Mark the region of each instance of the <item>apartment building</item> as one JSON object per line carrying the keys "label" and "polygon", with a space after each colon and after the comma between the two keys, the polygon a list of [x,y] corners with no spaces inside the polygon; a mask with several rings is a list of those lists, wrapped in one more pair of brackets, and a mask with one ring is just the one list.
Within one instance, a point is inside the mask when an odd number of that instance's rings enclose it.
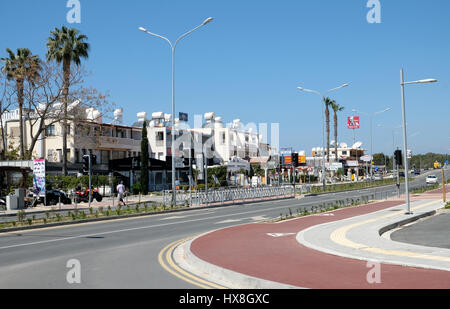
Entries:
{"label": "apartment building", "polygon": [[[97,160],[94,165],[94,169],[100,173],[108,173],[108,168],[109,160],[116,159],[121,159],[140,155],[140,144],[142,127],[124,126],[125,125],[103,123],[101,115],[95,109],[87,109],[84,117],[73,119],[68,119],[67,134],[67,154],[68,170],[69,174],[77,174],[81,167],[83,155],[91,154],[96,155]],[[45,128],[39,137],[31,154],[32,159],[43,158],[52,163],[58,165],[62,163],[63,159],[63,127],[61,122],[55,122],[54,119],[46,119],[44,124]],[[18,147],[20,143],[20,124],[17,110],[5,114],[2,120],[6,136],[7,146]],[[33,137],[33,132],[36,132],[41,120],[34,121],[24,118],[23,121],[24,135],[23,137],[25,149],[29,149],[31,145]],[[30,117],[37,117],[29,113]]]}

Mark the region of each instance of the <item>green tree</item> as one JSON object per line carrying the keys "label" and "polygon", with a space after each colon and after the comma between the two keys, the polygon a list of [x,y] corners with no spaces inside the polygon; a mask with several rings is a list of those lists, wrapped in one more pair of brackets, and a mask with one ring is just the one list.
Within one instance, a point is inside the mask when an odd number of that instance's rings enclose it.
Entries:
{"label": "green tree", "polygon": [[327,155],[327,162],[331,161],[330,160],[329,158],[330,148],[330,112],[329,107],[336,103],[328,97],[326,97],[325,99],[324,97],[325,110],[326,132],[327,138],[326,136],[327,144],[327,149],[326,147]]}
{"label": "green tree", "polygon": [[39,78],[39,72],[41,69],[41,61],[39,57],[35,55],[27,48],[21,48],[17,49],[17,54],[14,54],[8,47],[6,50],[10,58],[0,58],[5,64],[2,70],[6,75],[8,80],[15,80],[16,84],[17,99],[19,111],[19,119],[21,120],[19,123],[20,137],[20,159],[25,159],[24,137],[23,118],[24,90],[24,85],[25,81],[32,83]]}
{"label": "green tree", "polygon": [[338,156],[338,118],[337,113],[342,111],[345,109],[334,101],[332,101],[331,106],[333,110],[334,114],[334,130],[335,148],[335,161],[337,162],[339,161]]}
{"label": "green tree", "polygon": [[64,110],[62,131],[63,139],[63,175],[67,175],[67,111],[71,71],[71,64],[73,63],[78,66],[81,64],[81,58],[88,58],[89,44],[85,42],[88,38],[84,35],[79,33],[78,29],[69,29],[64,26],[60,29],[56,28],[50,35],[52,35],[48,38],[47,49],[47,60],[49,61],[54,59],[58,64],[62,63],[63,71],[63,93],[64,103],[63,101]]}
{"label": "green tree", "polygon": [[383,153],[376,153],[378,154],[374,154],[373,157],[374,165],[383,166],[384,166],[386,162],[386,166],[389,166],[390,159],[389,156],[388,156]]}
{"label": "green tree", "polygon": [[142,130],[141,151],[141,170],[140,185],[142,194],[146,195],[148,194],[149,180],[149,143],[147,133],[147,123],[148,122],[144,121]]}

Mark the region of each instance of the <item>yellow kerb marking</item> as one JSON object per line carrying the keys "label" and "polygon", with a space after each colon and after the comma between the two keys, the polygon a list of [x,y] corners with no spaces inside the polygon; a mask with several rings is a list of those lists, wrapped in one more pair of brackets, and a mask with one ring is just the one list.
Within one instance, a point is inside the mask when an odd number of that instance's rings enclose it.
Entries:
{"label": "yellow kerb marking", "polygon": [[[387,218],[392,217],[398,215],[397,213],[394,213],[352,224],[337,229],[331,233],[330,238],[332,241],[340,245],[369,252],[382,254],[387,255],[401,256],[404,257],[420,258],[432,260],[445,261],[450,262],[450,257],[445,257],[435,256],[411,252],[395,250],[389,250],[378,248],[369,247],[366,245],[360,244],[352,241],[347,238],[347,234],[351,229]],[[420,209],[437,202],[436,201],[432,201],[416,207],[412,209],[415,210]]]}

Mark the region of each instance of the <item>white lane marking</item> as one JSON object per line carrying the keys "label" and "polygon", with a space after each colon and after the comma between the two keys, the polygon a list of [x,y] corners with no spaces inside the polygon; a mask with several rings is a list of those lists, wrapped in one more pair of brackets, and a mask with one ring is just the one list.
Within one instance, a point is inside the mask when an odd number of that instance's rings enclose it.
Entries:
{"label": "white lane marking", "polygon": [[297,234],[295,233],[267,233],[267,235],[275,238],[289,236]]}
{"label": "white lane marking", "polygon": [[322,214],[317,214],[314,216],[336,216],[332,213],[324,213]]}
{"label": "white lane marking", "polygon": [[264,216],[257,216],[249,218],[254,221],[263,221],[268,220],[268,218]]}
{"label": "white lane marking", "polygon": [[[109,231],[75,236],[42,241],[26,243],[0,247],[0,250],[35,245],[40,244],[51,243],[75,239],[91,237],[95,236],[113,234],[131,231],[150,229],[155,227],[159,227],[173,225],[178,224],[195,222],[202,221],[211,220],[219,218],[229,217],[247,214],[263,212],[269,211],[272,209],[258,209],[256,210],[248,211],[235,214],[222,215],[204,218],[180,221],[176,222],[161,224],[125,229]],[[290,204],[277,208],[277,210],[283,209],[287,209],[293,206],[302,206],[296,203],[297,204]],[[286,200],[278,200],[272,202],[276,203],[283,202]],[[324,200],[319,201],[323,203],[331,200],[324,199]],[[114,223],[114,221],[104,222],[107,223]],[[260,203],[267,203],[272,201],[266,201]],[[312,205],[308,203],[309,207]],[[303,205],[304,207],[308,205]]]}
{"label": "white lane marking", "polygon": [[188,216],[170,216],[172,217],[168,217],[160,219],[160,221],[162,220],[166,220],[179,219],[187,217]]}
{"label": "white lane marking", "polygon": [[226,220],[215,223],[216,224],[220,224],[233,223],[242,221],[244,219],[228,219],[230,220]]}

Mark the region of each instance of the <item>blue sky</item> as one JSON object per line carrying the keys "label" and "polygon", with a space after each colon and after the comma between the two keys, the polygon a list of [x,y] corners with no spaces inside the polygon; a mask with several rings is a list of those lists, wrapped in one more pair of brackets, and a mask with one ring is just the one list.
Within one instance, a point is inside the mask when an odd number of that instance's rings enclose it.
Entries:
{"label": "blue sky", "polygon": [[[239,117],[244,123],[280,123],[281,146],[309,151],[322,143],[321,102],[317,96],[297,91],[297,86],[324,91],[348,82],[352,86],[330,94],[346,110],[339,115],[339,141],[352,144],[354,133],[346,128],[346,117],[353,114],[352,109],[373,113],[390,106],[392,110],[374,118],[374,152],[392,152],[392,128],[401,125],[400,69],[404,68],[407,81],[435,77],[440,83],[408,86],[406,90],[407,117],[410,148],[416,153],[435,152],[450,153],[450,87],[450,43],[448,39],[450,27],[450,2],[446,0],[381,0],[381,24],[369,24],[365,18],[369,10],[366,6],[367,0],[352,0],[346,1],[324,0],[307,1],[201,0],[135,0],[131,1],[81,0],[81,24],[68,24],[66,20],[66,0],[22,1],[3,2],[0,14],[0,57],[6,56],[5,49],[26,47],[44,58],[46,40],[51,30],[64,25],[77,28],[89,37],[91,48],[89,60],[85,62],[86,68],[94,74],[86,82],[101,91],[109,90],[113,102],[125,110],[124,121],[129,124],[135,121],[137,112],[171,111],[171,62],[169,46],[163,40],[144,34],[136,29],[141,26],[173,40],[211,16],[214,21],[182,41],[177,48],[176,63],[176,93],[177,111],[188,112],[193,120],[193,115],[213,111],[227,122]],[[361,129],[356,132],[356,138],[369,147],[370,140],[369,119],[361,114]],[[397,130],[395,136],[396,146],[402,146],[401,131]]]}

